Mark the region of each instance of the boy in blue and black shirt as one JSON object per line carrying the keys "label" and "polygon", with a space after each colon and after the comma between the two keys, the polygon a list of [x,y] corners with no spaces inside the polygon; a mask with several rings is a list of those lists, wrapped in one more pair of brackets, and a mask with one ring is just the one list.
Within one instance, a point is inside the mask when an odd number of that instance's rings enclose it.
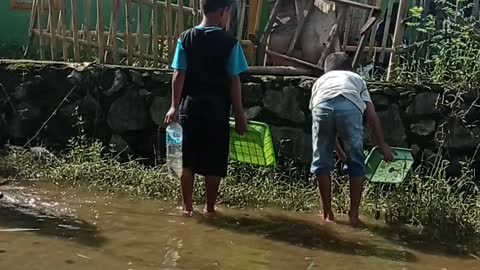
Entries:
{"label": "boy in blue and black shirt", "polygon": [[203,17],[201,24],[182,33],[178,41],[172,67],[175,70],[172,83],[172,105],[165,118],[165,122],[169,124],[179,118],[183,129],[183,169],[181,181],[184,215],[192,216],[193,210],[193,203],[192,199],[194,176],[198,174],[206,177],[207,199],[205,211],[212,214],[215,210],[215,204],[221,178],[226,177],[228,160],[230,131],[229,126],[230,109],[232,108],[235,117],[236,131],[240,134],[245,133],[247,124],[242,107],[240,74],[249,68],[239,42],[230,34],[224,30],[230,19],[230,8],[233,0],[201,0],[201,6]]}

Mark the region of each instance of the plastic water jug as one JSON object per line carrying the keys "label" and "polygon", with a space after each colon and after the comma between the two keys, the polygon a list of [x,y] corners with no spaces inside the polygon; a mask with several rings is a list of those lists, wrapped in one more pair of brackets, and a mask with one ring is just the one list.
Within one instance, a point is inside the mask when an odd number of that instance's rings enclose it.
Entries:
{"label": "plastic water jug", "polygon": [[174,177],[180,177],[182,172],[182,150],[183,132],[182,128],[180,124],[176,122],[170,124],[166,129],[166,146],[167,166],[171,175]]}

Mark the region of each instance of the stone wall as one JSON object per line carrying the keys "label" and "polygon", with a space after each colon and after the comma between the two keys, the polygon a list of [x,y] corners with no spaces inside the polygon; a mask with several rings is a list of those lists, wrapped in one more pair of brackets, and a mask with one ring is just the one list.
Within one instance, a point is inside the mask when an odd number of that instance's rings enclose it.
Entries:
{"label": "stone wall", "polygon": [[[72,137],[84,134],[89,137],[96,137],[123,155],[146,158],[153,161],[156,153],[160,157],[164,152],[164,131],[163,118],[170,104],[170,88],[171,72],[167,70],[133,69],[122,67],[104,67],[31,62],[3,61],[0,65],[0,110],[2,118],[0,125],[0,139],[2,144],[8,143],[22,145],[30,141],[31,145],[42,144],[58,150],[64,149]],[[371,82],[368,86],[383,124],[387,141],[393,146],[412,148],[417,157],[430,156],[442,148],[454,165],[472,156],[480,142],[480,130],[477,126],[480,118],[480,110],[477,90],[462,94],[454,91],[445,91],[440,85],[401,85]],[[314,79],[306,77],[245,76],[243,78],[244,104],[248,116],[252,119],[268,123],[271,128],[278,156],[296,157],[308,163],[311,156],[311,116],[308,107],[310,92]],[[366,146],[371,147],[371,141],[367,135]]]}

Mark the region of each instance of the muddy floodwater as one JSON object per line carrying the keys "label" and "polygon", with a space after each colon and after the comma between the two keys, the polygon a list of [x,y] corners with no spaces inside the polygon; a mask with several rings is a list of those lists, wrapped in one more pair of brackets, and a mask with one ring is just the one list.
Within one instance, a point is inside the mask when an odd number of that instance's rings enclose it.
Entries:
{"label": "muddy floodwater", "polygon": [[345,225],[345,217],[339,216],[337,225],[321,224],[319,215],[287,212],[269,209],[235,209],[221,208],[221,214],[213,218],[206,218],[199,214],[192,218],[180,217],[175,205],[157,201],[132,199],[124,196],[116,197],[79,188],[64,188],[45,183],[37,183],[33,185],[13,185],[1,187],[4,197],[0,202],[0,269],[31,270],[88,269],[113,270],[170,269],[256,269],[260,270],[275,269],[396,269],[400,270],[407,269],[438,270],[449,269],[480,270],[480,260],[475,252],[459,252],[457,243],[443,243],[429,240],[417,232],[401,227],[390,227],[379,221],[366,220],[367,228],[355,229]]}

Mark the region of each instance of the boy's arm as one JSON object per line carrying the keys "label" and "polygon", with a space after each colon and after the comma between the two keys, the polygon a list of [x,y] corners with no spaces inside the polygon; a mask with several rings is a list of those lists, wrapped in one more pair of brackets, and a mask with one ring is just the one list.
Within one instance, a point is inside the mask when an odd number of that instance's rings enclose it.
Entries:
{"label": "boy's arm", "polygon": [[369,102],[366,102],[367,107],[364,114],[367,122],[371,130],[374,143],[378,146],[380,151],[384,157],[384,161],[391,161],[395,158],[392,150],[389,145],[385,142],[382,128],[380,120],[376,112],[373,104]]}
{"label": "boy's arm", "polygon": [[167,114],[166,114],[164,122],[167,124],[169,124],[177,120],[178,118],[179,112],[179,108],[183,91],[184,84],[185,78],[185,72],[180,70],[175,70],[173,74],[172,85],[172,97],[171,106]]}
{"label": "boy's arm", "polygon": [[242,100],[241,81],[238,75],[231,77],[230,96],[232,107],[233,112],[235,117],[235,129],[238,134],[242,135],[246,132],[247,126],[247,122],[243,110]]}

